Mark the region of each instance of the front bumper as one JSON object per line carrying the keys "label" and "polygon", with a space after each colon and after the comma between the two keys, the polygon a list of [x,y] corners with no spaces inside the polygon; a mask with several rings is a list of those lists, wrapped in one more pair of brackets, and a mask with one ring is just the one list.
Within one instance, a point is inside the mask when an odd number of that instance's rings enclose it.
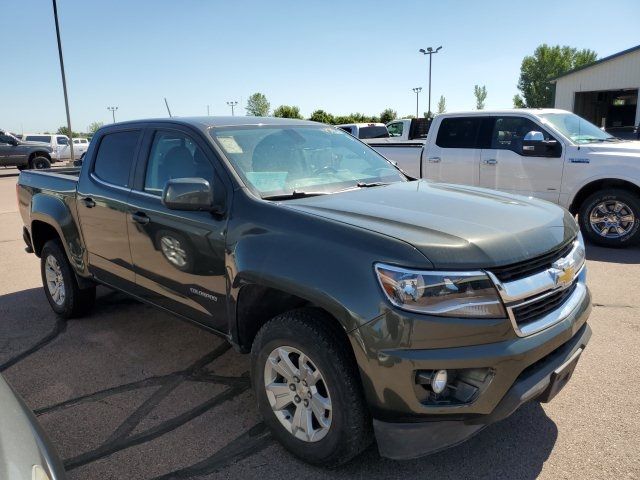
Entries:
{"label": "front bumper", "polygon": [[563,366],[571,364],[586,346],[591,336],[591,328],[585,323],[577,334],[568,342],[543,359],[525,369],[492,412],[487,415],[473,416],[459,420],[438,420],[409,423],[392,423],[374,419],[373,424],[380,454],[384,457],[395,459],[410,459],[433,453],[456,445],[466,440],[490,424],[508,417],[525,402],[535,399],[547,401],[564,386],[571,376],[572,370],[552,384],[552,375]]}

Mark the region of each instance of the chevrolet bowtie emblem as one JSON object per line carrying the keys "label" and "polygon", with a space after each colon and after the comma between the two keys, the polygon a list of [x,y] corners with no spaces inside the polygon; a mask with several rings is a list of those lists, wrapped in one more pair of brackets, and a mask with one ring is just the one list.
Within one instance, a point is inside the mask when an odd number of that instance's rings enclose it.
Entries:
{"label": "chevrolet bowtie emblem", "polygon": [[575,268],[573,263],[566,260],[559,260],[553,264],[552,274],[554,279],[554,283],[558,286],[566,286],[570,284],[573,280],[575,276]]}

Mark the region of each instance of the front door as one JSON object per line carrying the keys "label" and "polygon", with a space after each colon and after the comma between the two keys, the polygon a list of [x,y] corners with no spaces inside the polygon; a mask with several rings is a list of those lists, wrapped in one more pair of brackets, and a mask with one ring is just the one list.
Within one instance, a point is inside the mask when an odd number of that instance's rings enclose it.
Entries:
{"label": "front door", "polygon": [[225,237],[226,219],[204,211],[174,211],[167,208],[161,203],[161,194],[168,179],[193,177],[204,178],[212,184],[215,197],[220,197],[223,187],[215,168],[216,160],[207,144],[187,129],[176,127],[173,129],[162,128],[148,132],[145,142],[146,148],[149,153],[146,168],[138,169],[136,184],[130,196],[127,220],[131,252],[135,271],[138,294],[151,302],[223,332],[227,330],[226,299],[227,288],[225,270]]}
{"label": "front door", "polygon": [[531,119],[520,116],[501,116],[494,118],[490,147],[482,150],[480,164],[480,186],[527,196],[532,196],[557,203],[559,199],[563,170],[563,153],[561,149],[557,149],[557,153],[552,153],[548,156],[532,156],[523,149],[523,141],[528,132],[541,132],[546,142],[557,140]]}
{"label": "front door", "polygon": [[69,139],[65,136],[56,136],[56,142],[57,146],[56,149],[59,161],[66,160],[70,159],[70,152]]}
{"label": "front door", "polygon": [[142,130],[137,129],[108,131],[98,139],[97,153],[93,162],[85,165],[78,185],[77,200],[77,210],[85,245],[88,252],[89,268],[97,278],[116,287],[128,289],[135,285],[127,232],[126,207],[131,187],[131,174]]}

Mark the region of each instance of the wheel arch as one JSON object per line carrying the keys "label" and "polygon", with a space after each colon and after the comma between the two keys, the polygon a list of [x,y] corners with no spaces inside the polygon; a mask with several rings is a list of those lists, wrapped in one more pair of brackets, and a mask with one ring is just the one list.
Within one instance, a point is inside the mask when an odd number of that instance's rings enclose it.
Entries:
{"label": "wheel arch", "polygon": [[29,163],[30,161],[39,156],[41,156],[47,158],[51,163],[51,157],[49,152],[42,150],[38,150],[31,152],[31,153],[28,158]]}
{"label": "wheel arch", "polygon": [[329,306],[325,299],[311,298],[307,295],[300,295],[300,292],[296,292],[280,287],[258,283],[245,283],[237,290],[235,305],[235,324],[231,331],[232,340],[243,353],[249,352],[256,334],[265,323],[275,317],[286,312],[302,308],[316,309],[324,313],[331,323],[333,328],[341,333],[347,339],[348,323],[341,319],[345,312],[340,313],[341,307],[337,305]]}
{"label": "wheel arch", "polygon": [[616,189],[621,189],[631,191],[640,197],[640,186],[628,180],[619,178],[603,178],[590,181],[581,187],[573,198],[569,205],[569,210],[573,215],[577,214],[583,202],[592,194],[598,191],[615,188]]}

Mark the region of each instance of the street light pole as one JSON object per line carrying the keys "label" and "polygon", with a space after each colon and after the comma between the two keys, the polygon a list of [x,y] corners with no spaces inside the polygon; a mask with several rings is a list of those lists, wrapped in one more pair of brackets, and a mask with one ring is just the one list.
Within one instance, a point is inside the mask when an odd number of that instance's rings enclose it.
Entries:
{"label": "street light pole", "polygon": [[431,115],[431,80],[432,60],[432,56],[442,49],[441,45],[434,50],[432,47],[428,47],[425,51],[425,49],[420,49],[419,52],[425,55],[429,55],[429,74],[428,81],[429,79],[428,90],[428,108],[427,115]]}
{"label": "street light pole", "polygon": [[207,103],[207,116],[210,116],[210,107]]}
{"label": "street light pole", "polygon": [[54,17],[56,32],[59,57],[64,97],[68,132],[69,130],[69,135],[70,159],[72,163],[75,159],[74,157],[73,136],[68,99],[65,71],[59,26],[56,0],[52,0]]}
{"label": "street light pole", "polygon": [[117,106],[110,106],[106,108],[110,111],[111,111],[113,120],[113,123],[115,123],[115,111],[119,109],[118,108]]}
{"label": "street light pole", "polygon": [[416,94],[416,118],[419,118],[419,93],[421,92],[422,88],[423,87],[416,87],[412,89]]}
{"label": "street light pole", "polygon": [[234,107],[239,103],[236,101],[228,101],[226,102],[231,108],[232,116],[234,116]]}

